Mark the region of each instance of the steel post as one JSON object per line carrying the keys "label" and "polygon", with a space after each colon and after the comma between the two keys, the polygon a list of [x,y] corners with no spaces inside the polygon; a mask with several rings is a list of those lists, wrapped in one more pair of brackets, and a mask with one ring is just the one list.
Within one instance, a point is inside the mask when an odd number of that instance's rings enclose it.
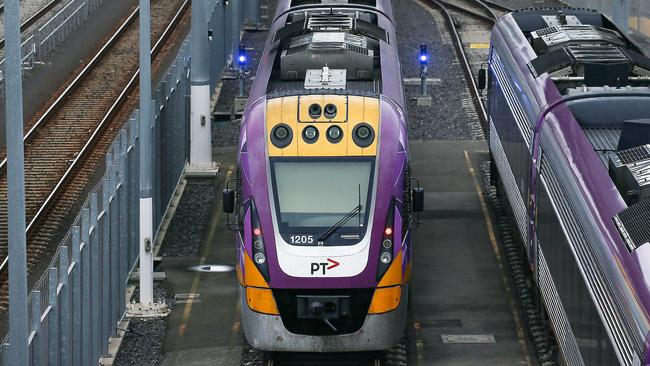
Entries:
{"label": "steel post", "polygon": [[82,329],[81,316],[82,312],[81,307],[81,281],[80,246],[81,242],[80,237],[80,227],[74,225],[72,235],[72,278],[70,282],[69,281],[72,293],[72,310],[71,314],[72,322],[72,338],[70,347],[72,351],[72,365],[82,365],[81,358],[82,353],[81,342]]}
{"label": "steel post", "polygon": [[91,248],[90,243],[90,212],[89,208],[83,207],[81,218],[82,218],[81,235],[82,244],[81,253],[81,284],[82,282],[81,303],[82,331],[81,344],[77,346],[82,348],[82,365],[89,365],[91,361],[92,335],[91,330],[91,305],[90,278],[91,280],[90,255]]}
{"label": "steel post", "polygon": [[38,290],[33,290],[31,298],[31,303],[32,307],[31,314],[31,365],[38,366],[42,364],[41,350],[41,343],[42,339],[41,334],[41,292]]}
{"label": "steel post", "polygon": [[192,42],[191,49],[191,119],[190,142],[190,165],[192,170],[209,170],[212,165],[211,127],[210,104],[209,53],[207,6],[207,0],[193,0],[192,8],[191,38]]}
{"label": "steel post", "polygon": [[[107,340],[112,334],[114,324],[111,319],[110,302],[110,221],[110,210],[109,212],[110,193],[109,189],[110,185],[109,179],[105,177],[102,182],[102,212],[99,219],[102,226],[102,263],[101,268],[102,278],[102,302],[101,306],[102,316],[102,355],[108,355],[108,344]],[[110,166],[112,158],[110,153],[106,155],[106,167]]]}
{"label": "steel post", "polygon": [[69,264],[68,257],[68,247],[64,245],[60,248],[59,261],[60,269],[59,273],[61,286],[60,319],[60,365],[70,365],[71,361],[70,356],[72,352],[71,345],[72,336],[71,329],[71,314],[72,314],[70,298],[71,298],[71,294],[68,275]]}
{"label": "steel post", "polygon": [[96,192],[92,192],[90,199],[90,243],[89,247],[90,251],[91,272],[90,287],[91,315],[91,323],[92,345],[91,360],[97,359],[101,354],[101,343],[104,338],[101,332],[101,315],[100,279],[101,273],[99,240],[100,238],[100,229],[98,223],[98,197]]}
{"label": "steel post", "polygon": [[22,69],[21,58],[20,19],[19,0],[6,0],[4,4],[5,48],[5,63],[4,67],[5,87],[6,119],[7,181],[8,240],[9,274],[9,331],[10,341],[9,354],[7,360],[10,365],[29,364],[27,291],[26,244],[24,156],[23,131]]}
{"label": "steel post", "polygon": [[54,366],[59,365],[59,340],[61,336],[59,325],[59,315],[60,309],[58,295],[59,280],[58,269],[54,267],[49,268],[48,287],[49,312],[48,319],[48,357],[47,366]]}
{"label": "steel post", "polygon": [[[153,225],[152,213],[151,154],[152,145],[151,140],[151,69],[150,46],[150,0],[139,0],[140,8],[139,33],[140,87],[140,123],[139,127],[140,159],[139,197],[140,205],[139,229],[140,263],[140,304],[147,305],[153,303],[153,257],[151,248]],[[120,297],[126,294],[119,294]]]}

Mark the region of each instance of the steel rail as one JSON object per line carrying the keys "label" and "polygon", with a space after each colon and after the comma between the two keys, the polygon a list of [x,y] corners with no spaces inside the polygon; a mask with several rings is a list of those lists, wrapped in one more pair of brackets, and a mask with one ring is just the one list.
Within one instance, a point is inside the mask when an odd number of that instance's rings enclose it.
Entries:
{"label": "steel rail", "polygon": [[488,5],[493,8],[509,13],[514,11],[514,9],[495,2],[491,0],[481,0],[484,4]]}
{"label": "steel rail", "polygon": [[[454,42],[454,46],[456,50],[466,77],[472,98],[478,111],[484,133],[487,133],[488,124],[487,123],[488,120],[486,108],[482,101],[478,87],[475,79],[466,53],[456,25],[451,15],[445,6],[439,0],[425,0],[423,1],[431,7],[438,8],[443,15],[452,36]],[[474,0],[478,2],[479,0]]]}
{"label": "steel rail", "polygon": [[474,11],[475,10],[468,9],[456,4],[450,3],[446,1],[442,0],[439,0],[440,3],[446,7],[454,9],[458,11],[467,13],[481,19],[487,21],[485,22],[493,23],[495,22],[495,18],[493,18],[490,14],[490,16],[479,13]]}
{"label": "steel rail", "polygon": [[[26,231],[28,235],[30,231],[43,216],[74,172],[79,164],[91,150],[103,128],[106,125],[128,98],[130,93],[137,83],[139,75],[139,68],[132,76],[128,82],[101,121],[97,126],[90,137],[78,153],[64,174],[60,179],[36,213],[27,226]],[[35,126],[27,133],[31,136],[42,123],[45,119],[46,114],[48,116],[53,113],[58,106],[74,91],[80,80],[84,78],[98,61],[108,50],[124,32],[129,25],[137,18],[139,7],[137,7],[129,16],[123,24],[102,48],[93,59],[82,71],[48,110]],[[153,47],[149,54],[153,56],[159,52],[166,40],[170,37],[173,30],[189,7],[191,0],[185,0]],[[6,266],[8,262],[8,255],[0,265],[0,273],[6,271]],[[5,158],[0,167],[7,163]]]}
{"label": "steel rail", "polygon": [[[20,31],[21,33],[28,29],[40,19],[57,5],[64,0],[52,0],[42,8],[20,25]],[[0,48],[4,48],[5,40],[3,37],[0,41]],[[0,14],[4,12],[4,4],[2,4]]]}

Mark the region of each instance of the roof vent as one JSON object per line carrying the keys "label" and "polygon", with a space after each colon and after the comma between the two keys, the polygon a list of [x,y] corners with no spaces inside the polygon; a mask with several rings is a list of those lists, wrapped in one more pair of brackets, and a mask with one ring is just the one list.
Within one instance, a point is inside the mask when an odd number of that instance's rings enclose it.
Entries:
{"label": "roof vent", "polygon": [[281,58],[281,72],[283,80],[300,80],[306,77],[306,70],[313,69],[321,69],[325,66],[335,69],[346,69],[348,77],[353,80],[366,80],[372,78],[374,63],[374,50],[368,48],[368,42],[366,37],[342,32],[314,32],[292,40],[288,48],[282,51]]}
{"label": "roof vent", "polygon": [[[631,206],[638,202],[650,199],[650,144],[644,145],[610,154],[609,165],[610,175],[615,183],[625,201]],[[650,225],[650,220],[647,224]]]}
{"label": "roof vent", "polygon": [[620,234],[631,252],[641,246],[650,242],[650,200],[645,200],[625,209],[612,218]]}
{"label": "roof vent", "polygon": [[345,89],[346,85],[346,69],[331,69],[326,66],[321,69],[314,69],[306,70],[306,76],[304,85],[305,89]]}

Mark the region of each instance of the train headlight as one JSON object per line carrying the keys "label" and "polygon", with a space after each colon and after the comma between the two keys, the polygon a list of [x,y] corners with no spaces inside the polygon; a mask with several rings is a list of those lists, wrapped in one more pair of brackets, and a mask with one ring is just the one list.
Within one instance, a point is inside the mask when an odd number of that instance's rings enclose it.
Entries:
{"label": "train headlight", "polygon": [[337,109],[336,105],[329,103],[331,104],[327,104],[324,109],[324,116],[328,119],[333,119],[337,114]]}
{"label": "train headlight", "polygon": [[343,132],[341,128],[337,126],[332,126],[327,129],[327,139],[332,143],[336,143],[340,142],[343,136]]}
{"label": "train headlight", "polygon": [[307,126],[303,131],[303,137],[304,141],[310,144],[311,144],[317,141],[318,139],[319,134],[318,129],[314,126]]}
{"label": "train headlight", "polygon": [[291,128],[287,124],[281,123],[274,127],[271,131],[271,141],[273,145],[279,148],[283,148],[287,146],[292,142],[293,136]]}
{"label": "train headlight", "polygon": [[315,103],[309,106],[308,112],[309,116],[313,119],[317,119],[321,117],[322,111],[322,109],[320,105]]}
{"label": "train headlight", "polygon": [[359,123],[354,127],[353,132],[353,139],[356,145],[363,148],[370,146],[374,142],[375,134],[373,127],[366,123]]}
{"label": "train headlight", "polygon": [[392,245],[392,241],[389,239],[385,239],[382,244],[385,249],[390,249]]}
{"label": "train headlight", "polygon": [[265,263],[266,262],[266,258],[264,254],[260,252],[256,254],[255,253],[254,260],[256,264],[261,265]]}
{"label": "train headlight", "polygon": [[254,245],[255,249],[259,250],[263,249],[263,245],[262,241],[258,239],[259,240],[255,240]]}
{"label": "train headlight", "polygon": [[380,260],[382,264],[386,264],[390,263],[390,262],[392,258],[391,254],[387,252],[381,253]]}

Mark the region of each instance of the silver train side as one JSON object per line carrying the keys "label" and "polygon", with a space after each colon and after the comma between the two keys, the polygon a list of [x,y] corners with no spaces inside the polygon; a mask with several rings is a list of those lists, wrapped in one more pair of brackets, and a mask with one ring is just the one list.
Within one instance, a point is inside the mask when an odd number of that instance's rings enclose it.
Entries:
{"label": "silver train side", "polygon": [[488,74],[489,139],[493,171],[498,178],[500,193],[506,200],[527,253],[529,261],[560,350],[561,363],[572,365],[650,365],[648,333],[650,329],[650,78],[650,60],[605,17],[595,11],[567,9],[534,9],[507,14],[497,23],[493,31]]}

